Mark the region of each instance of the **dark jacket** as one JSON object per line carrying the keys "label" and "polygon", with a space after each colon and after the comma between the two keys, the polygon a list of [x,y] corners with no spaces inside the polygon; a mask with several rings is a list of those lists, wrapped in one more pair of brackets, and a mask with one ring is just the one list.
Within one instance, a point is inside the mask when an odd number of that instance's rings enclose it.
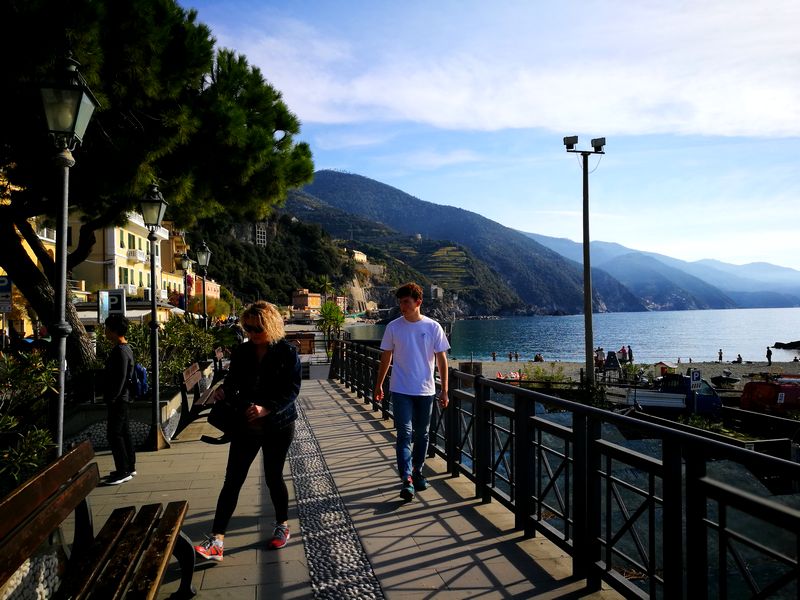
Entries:
{"label": "dark jacket", "polygon": [[242,412],[251,403],[259,405],[271,411],[267,416],[259,420],[264,428],[277,429],[284,427],[298,418],[295,401],[299,393],[301,382],[301,367],[296,348],[283,339],[269,346],[259,365],[254,343],[247,342],[237,347],[232,353],[228,372],[222,385],[227,399]]}
{"label": "dark jacket", "polygon": [[110,352],[105,364],[103,384],[103,396],[105,403],[110,404],[119,401],[131,401],[130,386],[135,364],[135,359],[129,344],[117,344]]}

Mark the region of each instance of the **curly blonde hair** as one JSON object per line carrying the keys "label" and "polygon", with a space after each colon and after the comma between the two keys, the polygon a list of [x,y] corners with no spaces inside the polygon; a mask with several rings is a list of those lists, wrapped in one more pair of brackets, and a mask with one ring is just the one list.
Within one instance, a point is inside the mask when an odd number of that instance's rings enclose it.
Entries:
{"label": "curly blonde hair", "polygon": [[274,305],[265,301],[257,301],[246,308],[240,315],[240,325],[245,321],[259,325],[266,332],[268,343],[274,343],[285,337],[285,330],[282,316]]}

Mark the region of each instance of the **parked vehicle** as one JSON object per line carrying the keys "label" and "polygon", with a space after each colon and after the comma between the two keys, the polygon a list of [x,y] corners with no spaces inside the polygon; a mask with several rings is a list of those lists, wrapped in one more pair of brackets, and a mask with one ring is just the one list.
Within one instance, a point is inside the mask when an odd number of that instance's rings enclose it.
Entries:
{"label": "parked vehicle", "polygon": [[690,375],[674,374],[667,374],[656,380],[656,389],[645,389],[629,388],[626,395],[626,404],[632,406],[643,409],[648,412],[667,413],[689,413],[705,415],[713,415],[718,413],[722,406],[721,398],[707,380],[701,378],[698,390],[692,391],[692,381]]}
{"label": "parked vehicle", "polygon": [[755,381],[746,383],[743,389],[740,404],[742,409],[783,415],[791,411],[800,411],[800,379],[781,378],[770,381]]}

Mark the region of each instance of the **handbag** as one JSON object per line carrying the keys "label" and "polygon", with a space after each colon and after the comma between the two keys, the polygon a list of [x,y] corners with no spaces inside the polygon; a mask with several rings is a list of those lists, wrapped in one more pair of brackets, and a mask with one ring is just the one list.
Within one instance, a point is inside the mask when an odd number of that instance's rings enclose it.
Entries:
{"label": "handbag", "polygon": [[227,434],[233,432],[237,427],[241,425],[242,419],[240,413],[227,399],[223,399],[216,402],[212,405],[211,410],[207,418],[208,423],[214,427]]}

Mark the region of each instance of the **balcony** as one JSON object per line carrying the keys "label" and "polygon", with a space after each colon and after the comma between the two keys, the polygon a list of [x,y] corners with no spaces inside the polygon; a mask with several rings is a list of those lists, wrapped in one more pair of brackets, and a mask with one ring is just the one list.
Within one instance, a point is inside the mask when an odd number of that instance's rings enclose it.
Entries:
{"label": "balcony", "polygon": [[160,294],[160,299],[165,301],[168,300],[168,290],[166,289],[161,289],[159,290]]}
{"label": "balcony", "polygon": [[[155,257],[155,267],[158,269],[162,268],[161,267],[161,258],[158,254]],[[143,262],[148,265],[150,264],[150,256],[146,254]]]}
{"label": "balcony", "polygon": [[143,250],[137,249],[128,249],[127,252],[127,259],[134,262],[141,263],[145,263],[147,260],[147,254]]}
{"label": "balcony", "polygon": [[122,289],[125,292],[126,296],[136,296],[138,291],[137,285],[133,284],[120,284],[118,289]]}

